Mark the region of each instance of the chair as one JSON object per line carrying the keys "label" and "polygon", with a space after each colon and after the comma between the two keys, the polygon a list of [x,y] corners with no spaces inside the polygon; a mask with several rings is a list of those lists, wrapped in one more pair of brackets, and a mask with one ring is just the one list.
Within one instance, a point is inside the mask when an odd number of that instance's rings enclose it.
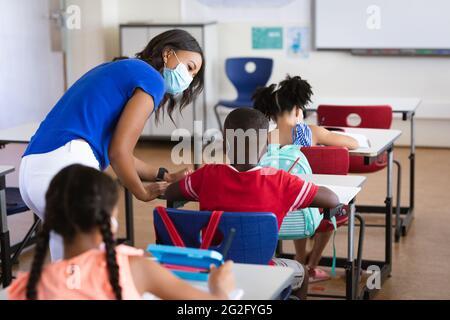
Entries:
{"label": "chair", "polygon": [[313,173],[318,174],[326,174],[343,175],[347,175],[349,171],[349,163],[350,159],[348,151],[346,148],[329,146],[324,147],[320,146],[313,146],[311,147],[305,147],[301,148],[302,153],[306,156],[311,167]]}
{"label": "chair", "polygon": [[[237,108],[253,107],[253,103],[251,98],[253,94],[258,87],[265,86],[271,77],[273,66],[273,60],[269,58],[245,57],[240,58],[230,58],[226,60],[225,67],[226,75],[236,89],[238,95],[235,100],[221,100],[215,105],[214,109],[221,131],[224,129],[220,117],[218,109],[220,106],[232,109]],[[253,72],[246,71],[246,66],[253,62],[256,68]]]}
{"label": "chair", "polygon": [[[273,213],[225,212],[222,216],[218,225],[215,236],[211,244],[210,249],[222,252],[224,245],[224,239],[227,239],[230,231],[233,227],[236,231],[234,239],[228,251],[227,258],[237,263],[258,264],[267,265],[271,260],[274,254],[276,248],[278,237],[277,219]],[[166,211],[176,229],[187,247],[199,248],[201,244],[201,235],[202,231],[207,226],[211,216],[211,212],[207,211],[194,211],[174,209],[167,208]],[[174,245],[163,221],[156,208],[153,215],[156,238],[156,244]]]}
{"label": "chair", "polygon": [[[7,216],[10,216],[26,212],[30,210],[26,205],[21,197],[20,193],[19,188],[12,188],[10,187],[5,189],[6,193],[7,212]],[[40,224],[39,218],[34,214],[34,221],[23,240],[19,243],[9,248],[1,248],[2,250],[6,250],[6,252],[12,252],[14,253],[12,257],[7,265],[11,266],[17,263],[18,258],[26,246],[32,244],[32,238],[38,228]],[[2,276],[6,273],[10,274],[10,270],[2,270]],[[10,283],[5,283],[5,279],[2,279],[4,287]],[[9,238],[8,241],[5,241],[6,245],[9,245]]]}
{"label": "chair", "polygon": [[[324,126],[355,127],[361,128],[384,129],[390,129],[392,122],[392,108],[388,105],[366,106],[347,106],[325,105],[320,105],[317,110],[318,119],[319,125]],[[364,163],[364,157],[351,155],[349,173],[367,173],[376,172],[384,169],[388,166],[387,159],[387,151],[379,156],[377,160],[368,165]],[[398,242],[401,234],[400,209],[401,191],[401,167],[400,162],[393,160],[397,167],[397,185],[396,216],[395,241]],[[358,118],[356,123],[351,123],[352,116]]]}

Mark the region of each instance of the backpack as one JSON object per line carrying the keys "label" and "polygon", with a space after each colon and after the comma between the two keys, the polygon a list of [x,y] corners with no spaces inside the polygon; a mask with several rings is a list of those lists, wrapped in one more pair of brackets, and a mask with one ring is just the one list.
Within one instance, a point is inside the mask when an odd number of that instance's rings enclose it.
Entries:
{"label": "backpack", "polygon": [[[300,151],[300,147],[296,145],[287,145],[280,148],[280,144],[269,144],[267,153],[262,158],[259,163],[260,166],[265,167],[270,167],[283,170],[293,174],[312,174],[311,168],[305,155]],[[305,209],[289,212],[284,219],[280,228],[279,235],[279,240],[290,240],[303,239],[311,237],[319,226],[323,218],[323,217],[318,208],[305,208]]]}

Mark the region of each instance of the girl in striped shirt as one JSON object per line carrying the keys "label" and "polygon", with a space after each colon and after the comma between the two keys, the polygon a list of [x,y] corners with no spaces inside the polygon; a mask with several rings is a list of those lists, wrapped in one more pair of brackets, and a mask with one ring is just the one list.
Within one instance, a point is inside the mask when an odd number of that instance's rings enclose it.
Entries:
{"label": "girl in striped shirt", "polygon": [[[312,90],[310,84],[305,80],[298,76],[292,77],[288,76],[278,84],[271,84],[270,86],[259,88],[255,93],[253,97],[255,109],[259,110],[268,118],[276,123],[276,128],[269,135],[269,141],[273,144],[280,144],[281,146],[294,144],[302,147],[306,147],[318,145],[347,147],[349,149],[355,149],[359,147],[358,143],[354,138],[336,133],[319,126],[304,124],[304,117],[305,107],[311,102]],[[318,267],[322,254],[334,231],[327,230],[322,232],[316,231],[313,249],[308,254],[306,251],[306,239],[296,240],[294,241],[296,249],[296,260],[308,267],[309,277],[309,283],[327,280],[330,278],[326,272]]]}

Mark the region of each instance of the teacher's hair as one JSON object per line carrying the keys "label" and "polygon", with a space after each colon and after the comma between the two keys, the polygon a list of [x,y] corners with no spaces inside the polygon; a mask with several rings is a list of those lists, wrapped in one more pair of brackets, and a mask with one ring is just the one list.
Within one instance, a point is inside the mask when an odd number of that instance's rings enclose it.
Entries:
{"label": "teacher's hair", "polygon": [[111,214],[118,201],[118,192],[117,183],[109,176],[95,169],[79,165],[71,165],[61,170],[52,180],[46,194],[46,204],[45,219],[41,230],[38,236],[35,253],[29,278],[26,288],[26,299],[37,300],[37,290],[49,244],[50,232],[53,231],[62,236],[65,243],[71,243],[78,233],[88,233],[98,229],[102,235],[105,246],[105,254],[111,288],[117,300],[122,300],[122,292],[119,282],[119,268],[116,260],[115,241],[111,229]]}
{"label": "teacher's hair", "polygon": [[188,89],[185,90],[180,99],[176,98],[169,94],[165,95],[161,103],[161,107],[156,112],[156,121],[158,121],[160,117],[160,112],[167,112],[167,113],[173,122],[172,114],[178,103],[180,111],[194,100],[196,96],[201,93],[204,87],[204,76],[205,64],[203,51],[196,39],[189,33],[183,30],[178,29],[174,29],[162,33],[153,38],[149,43],[144,50],[136,54],[136,57],[148,63],[161,72],[162,72],[164,67],[163,54],[164,50],[171,49],[175,51],[182,50],[200,53],[203,62],[201,68],[193,80]]}

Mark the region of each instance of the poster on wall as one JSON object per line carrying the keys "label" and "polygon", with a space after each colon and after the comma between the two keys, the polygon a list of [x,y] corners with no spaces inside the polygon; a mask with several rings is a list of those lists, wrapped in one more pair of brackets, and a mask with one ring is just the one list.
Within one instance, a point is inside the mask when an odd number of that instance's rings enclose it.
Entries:
{"label": "poster on wall", "polygon": [[183,20],[188,22],[193,21],[215,21],[220,23],[241,22],[276,22],[282,21],[286,23],[305,24],[310,22],[311,0],[181,0],[181,15]]}
{"label": "poster on wall", "polygon": [[252,27],[252,49],[283,49],[283,27]]}
{"label": "poster on wall", "polygon": [[310,48],[310,29],[305,27],[287,27],[286,30],[286,42],[287,56],[291,58],[306,58],[309,56]]}

